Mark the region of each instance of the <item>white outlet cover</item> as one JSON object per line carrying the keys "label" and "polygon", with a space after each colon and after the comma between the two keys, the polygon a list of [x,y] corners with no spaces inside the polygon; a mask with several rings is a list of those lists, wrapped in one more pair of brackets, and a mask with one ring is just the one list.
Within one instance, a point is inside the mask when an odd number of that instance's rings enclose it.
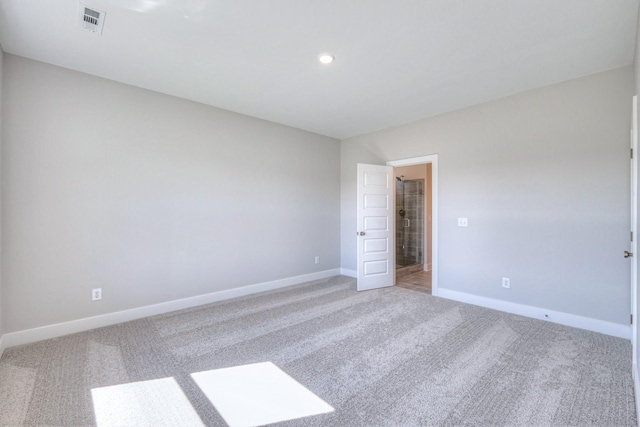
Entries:
{"label": "white outlet cover", "polygon": [[458,218],[458,226],[461,227],[468,227],[468,218]]}

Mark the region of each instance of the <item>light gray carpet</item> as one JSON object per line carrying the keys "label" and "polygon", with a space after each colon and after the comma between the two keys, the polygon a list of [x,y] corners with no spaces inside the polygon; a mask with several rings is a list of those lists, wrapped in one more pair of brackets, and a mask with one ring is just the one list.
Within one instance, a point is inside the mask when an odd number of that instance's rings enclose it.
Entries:
{"label": "light gray carpet", "polygon": [[456,425],[547,426],[636,426],[632,385],[630,341],[436,298],[399,287],[356,293],[354,280],[341,276],[276,291],[171,313],[6,350],[0,362],[0,425],[48,425],[65,426],[96,425],[90,389],[173,376],[205,425],[226,425],[221,417],[189,375],[193,372],[270,361],[335,408],[335,412],[277,424],[284,426],[452,426]]}

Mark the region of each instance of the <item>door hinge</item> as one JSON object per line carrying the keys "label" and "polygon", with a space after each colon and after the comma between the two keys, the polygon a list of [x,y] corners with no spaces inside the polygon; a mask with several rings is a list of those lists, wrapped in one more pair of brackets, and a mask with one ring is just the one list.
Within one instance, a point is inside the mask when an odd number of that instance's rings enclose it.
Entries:
{"label": "door hinge", "polygon": [[630,234],[630,239],[632,243],[634,240],[633,231],[631,231]]}
{"label": "door hinge", "polygon": [[630,318],[630,324],[633,324],[633,316],[631,313]]}
{"label": "door hinge", "polygon": [[634,157],[633,148],[631,148],[630,151],[630,156],[632,160]]}

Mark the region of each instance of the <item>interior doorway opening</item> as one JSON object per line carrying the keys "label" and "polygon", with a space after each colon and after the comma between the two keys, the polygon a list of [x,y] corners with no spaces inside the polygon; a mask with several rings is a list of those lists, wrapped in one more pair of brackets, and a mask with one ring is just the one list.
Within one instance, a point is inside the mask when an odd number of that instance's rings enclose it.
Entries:
{"label": "interior doorway opening", "polygon": [[388,162],[387,165],[394,167],[395,185],[395,205],[393,222],[395,230],[395,285],[437,295],[437,155],[433,155]]}
{"label": "interior doorway opening", "polygon": [[[422,178],[407,179],[404,174],[396,175],[395,190],[395,229],[396,237],[395,241],[396,263],[395,267],[398,274],[404,271],[409,272],[424,270],[423,265],[427,260],[427,253],[425,229],[426,207],[425,199],[426,195],[426,179]],[[394,173],[403,173],[399,170],[406,168],[395,168]]]}
{"label": "interior doorway opening", "polygon": [[394,173],[396,177],[395,186],[395,262],[396,285],[424,292],[431,293],[431,243],[429,238],[431,234],[431,177],[432,173],[431,164],[426,164],[406,166],[394,168]]}

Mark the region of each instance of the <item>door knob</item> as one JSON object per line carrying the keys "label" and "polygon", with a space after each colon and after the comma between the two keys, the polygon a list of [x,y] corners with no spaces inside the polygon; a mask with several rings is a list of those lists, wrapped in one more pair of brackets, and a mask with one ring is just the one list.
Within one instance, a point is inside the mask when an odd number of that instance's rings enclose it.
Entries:
{"label": "door knob", "polygon": [[361,232],[357,232],[357,235],[364,236],[365,234],[365,232],[363,231],[359,231]]}
{"label": "door knob", "polygon": [[624,258],[628,258],[633,256],[633,253],[632,253],[628,251],[624,251]]}

